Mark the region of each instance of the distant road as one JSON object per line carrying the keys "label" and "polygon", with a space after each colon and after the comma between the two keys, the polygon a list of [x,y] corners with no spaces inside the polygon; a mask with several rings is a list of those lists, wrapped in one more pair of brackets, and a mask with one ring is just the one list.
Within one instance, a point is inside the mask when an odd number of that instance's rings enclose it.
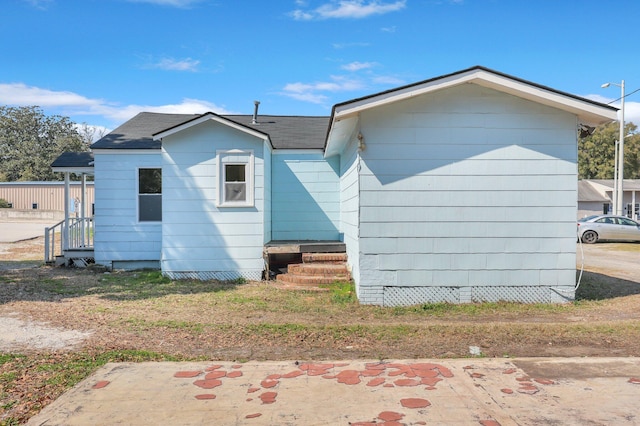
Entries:
{"label": "distant road", "polygon": [[45,227],[49,227],[57,223],[57,221],[49,222],[35,222],[31,221],[11,222],[6,222],[2,221],[0,224],[0,243],[8,243],[31,239],[37,237],[44,236],[44,231]]}

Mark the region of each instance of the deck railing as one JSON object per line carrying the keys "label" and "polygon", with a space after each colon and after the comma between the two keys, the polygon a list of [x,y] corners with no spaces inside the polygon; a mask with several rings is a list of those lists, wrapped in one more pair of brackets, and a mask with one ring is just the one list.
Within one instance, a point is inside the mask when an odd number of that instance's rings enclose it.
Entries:
{"label": "deck railing", "polygon": [[[94,242],[93,238],[94,234],[93,218],[69,218],[68,225],[68,234],[65,229],[67,225],[64,220],[51,227],[45,228],[45,262],[52,262],[58,255],[63,255],[65,250],[92,249]],[[65,245],[65,239],[68,235],[68,241]]]}

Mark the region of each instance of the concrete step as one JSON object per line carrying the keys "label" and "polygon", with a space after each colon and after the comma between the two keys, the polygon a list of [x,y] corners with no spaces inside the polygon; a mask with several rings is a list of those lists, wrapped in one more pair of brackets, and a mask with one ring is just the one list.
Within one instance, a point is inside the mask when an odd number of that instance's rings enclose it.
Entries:
{"label": "concrete step", "polygon": [[342,263],[346,262],[347,258],[347,253],[302,253],[302,259],[303,263]]}

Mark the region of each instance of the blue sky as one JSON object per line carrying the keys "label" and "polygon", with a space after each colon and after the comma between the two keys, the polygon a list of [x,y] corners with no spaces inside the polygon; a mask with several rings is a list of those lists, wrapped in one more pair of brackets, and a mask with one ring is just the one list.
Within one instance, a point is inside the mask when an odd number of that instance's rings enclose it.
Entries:
{"label": "blue sky", "polygon": [[[47,114],[67,115],[74,121],[112,129],[141,111],[196,113],[207,112],[252,114],[254,100],[261,100],[260,113],[275,115],[329,115],[333,104],[471,67],[481,65],[540,84],[607,103],[620,98],[619,87],[600,88],[602,83],[626,81],[627,94],[640,88],[640,56],[638,52],[640,4],[637,0],[198,0],[2,0],[0,30],[0,105],[39,105]],[[640,92],[627,96],[626,119],[640,125]]]}

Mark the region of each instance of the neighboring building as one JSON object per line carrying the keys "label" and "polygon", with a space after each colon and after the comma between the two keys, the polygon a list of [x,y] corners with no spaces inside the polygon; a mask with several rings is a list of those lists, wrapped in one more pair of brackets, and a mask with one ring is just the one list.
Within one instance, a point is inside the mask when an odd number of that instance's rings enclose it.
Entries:
{"label": "neighboring building", "polygon": [[[43,210],[61,212],[65,210],[64,182],[56,181],[40,181],[36,182],[30,181],[19,181],[17,182],[0,182],[0,199],[3,199],[10,203],[12,209],[23,210]],[[82,197],[82,187],[81,182],[71,182],[70,187],[71,192],[70,201],[70,209],[73,214],[79,214],[80,210],[80,200]],[[85,196],[87,200],[87,216],[91,215],[91,211],[94,201],[94,191],[93,182],[87,182]]]}
{"label": "neighboring building", "polygon": [[559,302],[572,299],[575,291],[575,219],[577,204],[577,130],[581,124],[592,126],[616,120],[616,108],[545,87],[482,67],[472,68],[333,106],[331,117],[264,116],[252,115],[192,115],[141,113],[93,144],[96,202],[95,225],[95,262],[112,267],[156,266],[172,278],[260,279],[265,269],[263,247],[286,240],[344,242],[359,301],[366,304],[403,305],[430,302],[512,301],[531,302]]}
{"label": "neighboring building", "polygon": [[[596,214],[612,214],[613,204],[614,180],[599,179],[597,180],[579,180],[578,207],[578,218]],[[636,220],[639,218],[640,210],[640,180],[634,179],[625,179],[623,183],[623,215]]]}

